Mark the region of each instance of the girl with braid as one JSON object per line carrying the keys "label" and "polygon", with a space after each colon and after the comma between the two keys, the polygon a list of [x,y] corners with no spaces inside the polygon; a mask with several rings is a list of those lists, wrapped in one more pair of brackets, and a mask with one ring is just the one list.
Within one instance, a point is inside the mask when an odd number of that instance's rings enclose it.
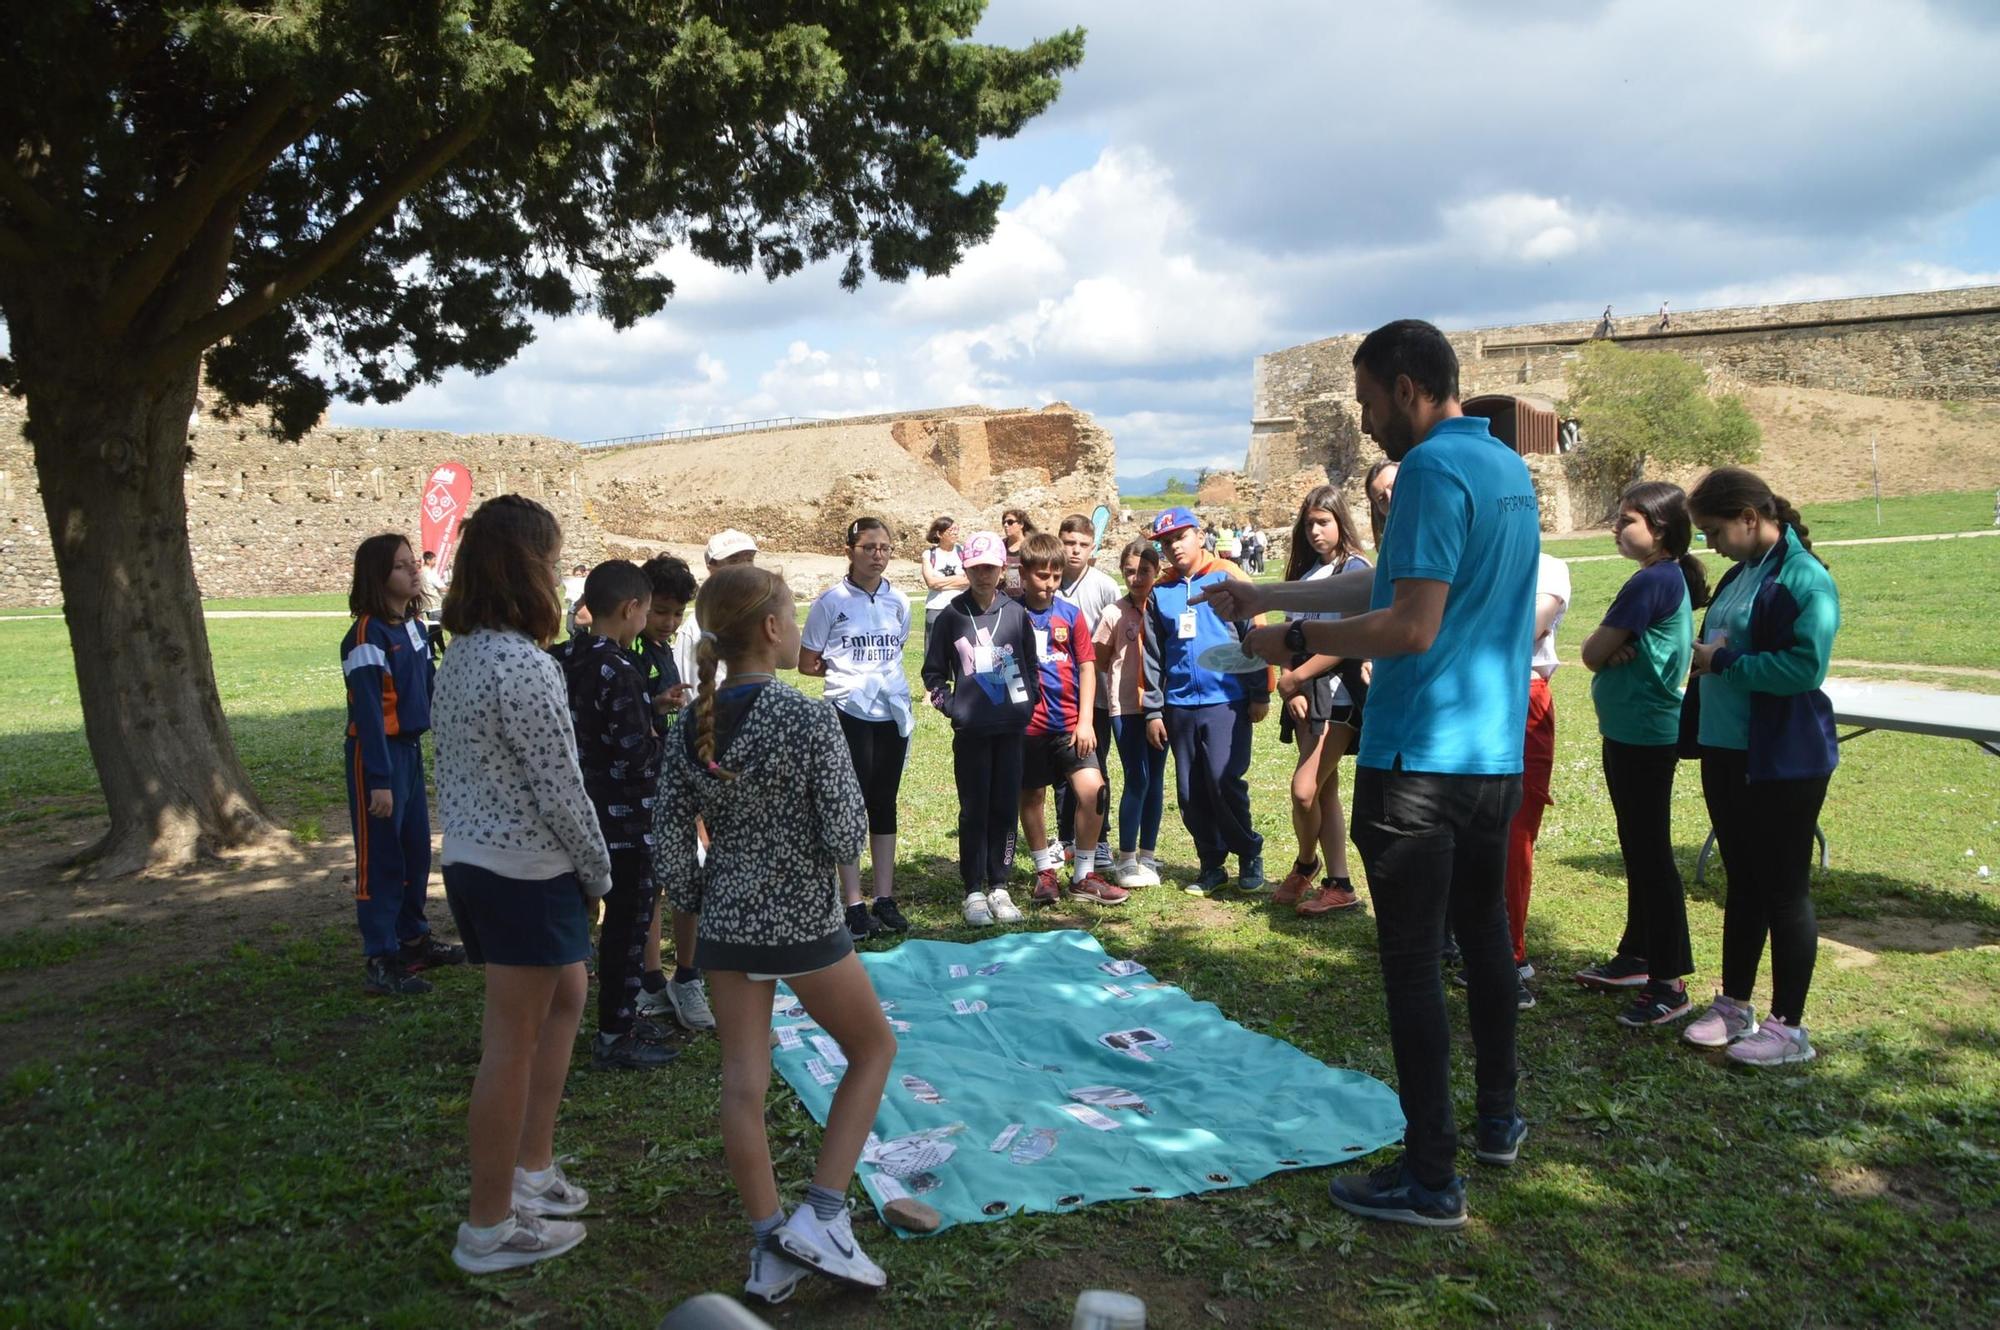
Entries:
{"label": "girl with braid", "polygon": [[[851,941],[836,883],[838,866],[855,861],[868,838],[868,813],[833,706],[777,681],[776,670],[797,666],[801,643],[792,594],[778,574],[746,564],[718,568],[697,596],[696,699],[667,746],[654,808],[655,874],[675,908],[699,916],[695,965],[707,974],[723,1055],[722,1132],[728,1168],[745,1205],[754,1235],[746,1293],[773,1304],[786,1298],[809,1269],[863,1288],[881,1288],[887,1276],[854,1242],[844,1197],[880,1102],[897,1044]],[[804,1203],[786,1218],[775,1178],[765,1122],[775,981],[782,979],[848,1059],[832,1101],[816,1169]],[[705,864],[697,864],[695,827],[698,816],[709,833]],[[727,686],[717,687],[718,666],[726,667]]]}
{"label": "girl with braid", "polygon": [[[1707,474],[1688,496],[1690,516],[1713,550],[1735,564],[1717,585],[1692,649],[1694,680],[1684,696],[1680,733],[1681,753],[1699,757],[1702,791],[1729,882],[1723,925],[1723,986],[1715,1001],[1683,1034],[1691,1044],[1725,1048],[1730,1059],[1751,1066],[1775,1066],[1813,1059],[1802,1016],[1816,957],[1818,934],[1810,890],[1815,825],[1839,754],[1831,706],[1822,689],[1840,619],[1839,594],[1824,564],[1812,553],[1807,527],[1794,507],[1749,470],[1721,467]],[[1760,1025],[1751,1007],[1752,989],[1767,939],[1771,950],[1772,1006]]]}

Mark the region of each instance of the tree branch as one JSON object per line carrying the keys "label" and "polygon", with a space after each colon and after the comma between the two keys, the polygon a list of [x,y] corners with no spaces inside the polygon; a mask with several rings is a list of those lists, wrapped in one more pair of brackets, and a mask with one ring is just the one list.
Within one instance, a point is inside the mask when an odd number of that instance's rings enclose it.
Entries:
{"label": "tree branch", "polygon": [[[167,195],[139,212],[113,238],[114,253],[137,250],[120,263],[99,309],[98,329],[108,339],[118,338],[168,274],[218,205],[233,189],[243,173],[269,162],[291,137],[271,145],[272,132],[298,104],[295,90],[286,85],[275,85],[256,94],[242,116],[225,130],[200,166]],[[257,159],[264,149],[271,154],[260,164]]]}
{"label": "tree branch", "polygon": [[452,129],[437,136],[346,214],[286,270],[202,317],[191,321],[156,345],[147,358],[148,374],[159,374],[242,330],[307,287],[344,258],[410,194],[472,142],[485,128],[490,109],[483,107]]}
{"label": "tree branch", "polygon": [[16,170],[12,162],[0,158],[0,197],[13,207],[34,230],[47,230],[55,227],[57,216],[55,208],[35,190]]}

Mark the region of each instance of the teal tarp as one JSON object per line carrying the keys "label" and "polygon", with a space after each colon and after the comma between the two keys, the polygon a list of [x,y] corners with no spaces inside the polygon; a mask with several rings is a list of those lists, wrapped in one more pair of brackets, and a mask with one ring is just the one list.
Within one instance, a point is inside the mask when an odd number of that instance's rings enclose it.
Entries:
{"label": "teal tarp", "polygon": [[[1281,1169],[1324,1165],[1357,1157],[1401,1138],[1404,1122],[1394,1092],[1365,1074],[1327,1066],[1284,1042],[1250,1031],[1139,968],[1125,975],[1089,933],[1060,931],[1010,934],[976,944],[915,941],[862,958],[901,1042],[860,1175],[878,1207],[911,1193],[941,1212],[945,1227],[1028,1211],[1060,1211],[1103,1200],[1176,1195],[1245,1185]],[[781,992],[772,1023],[780,1038],[773,1063],[822,1124],[842,1069],[838,1048]]]}

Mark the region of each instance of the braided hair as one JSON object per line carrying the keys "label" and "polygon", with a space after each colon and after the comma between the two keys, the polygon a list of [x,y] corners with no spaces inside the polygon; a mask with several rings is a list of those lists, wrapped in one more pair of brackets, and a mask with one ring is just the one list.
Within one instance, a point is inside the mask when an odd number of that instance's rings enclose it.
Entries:
{"label": "braided hair", "polygon": [[1807,553],[1813,552],[1806,525],[1796,507],[1788,500],[1774,493],[1761,477],[1744,468],[1722,467],[1707,473],[1688,496],[1688,506],[1691,513],[1712,518],[1731,518],[1751,509],[1782,527],[1790,527]]}
{"label": "braided hair", "polygon": [[741,656],[751,645],[764,622],[771,614],[792,614],[792,596],[785,582],[776,572],[753,565],[727,565],[717,569],[703,585],[696,598],[695,613],[701,631],[696,650],[698,688],[694,711],[694,754],[712,775],[733,780],[736,774],[720,767],[716,761],[715,704],[717,667],[722,661]]}

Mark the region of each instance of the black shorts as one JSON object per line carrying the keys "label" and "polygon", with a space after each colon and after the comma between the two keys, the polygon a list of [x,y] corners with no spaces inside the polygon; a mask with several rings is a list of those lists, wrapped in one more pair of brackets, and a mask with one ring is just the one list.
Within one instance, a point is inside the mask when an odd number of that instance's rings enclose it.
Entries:
{"label": "black shorts", "polygon": [[1279,739],[1282,744],[1302,740],[1308,745],[1316,742],[1329,724],[1343,724],[1359,730],[1361,723],[1361,708],[1345,701],[1335,702],[1335,678],[1330,674],[1307,680],[1304,694],[1308,701],[1307,718],[1301,723],[1294,723],[1282,697],[1274,697],[1273,702],[1280,714]]}
{"label": "black shorts", "polygon": [[1050,733],[1025,736],[1021,785],[1024,790],[1067,784],[1071,776],[1082,770],[1102,770],[1100,752],[1086,757],[1076,751],[1072,733]]}
{"label": "black shorts", "polygon": [[470,964],[558,967],[585,960],[589,951],[589,923],[584,894],[574,871],[544,880],[515,880],[471,864],[448,864],[442,869],[447,901]]}

